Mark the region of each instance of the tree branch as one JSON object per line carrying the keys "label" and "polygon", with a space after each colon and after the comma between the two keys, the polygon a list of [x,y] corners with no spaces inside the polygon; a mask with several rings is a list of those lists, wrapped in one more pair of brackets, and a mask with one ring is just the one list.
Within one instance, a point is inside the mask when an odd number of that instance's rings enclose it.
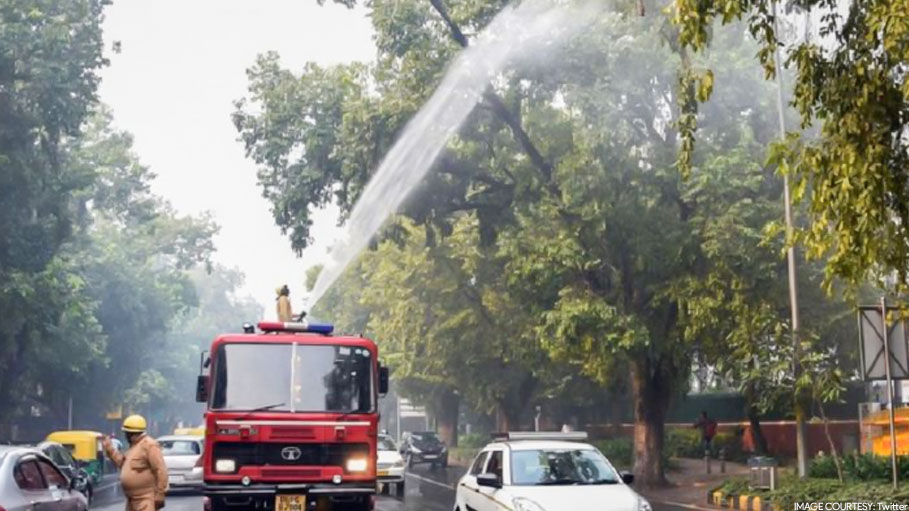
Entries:
{"label": "tree branch", "polygon": [[[543,176],[546,187],[552,189],[552,167],[536,147],[521,124],[508,109],[501,98],[494,91],[490,90],[484,94],[484,99],[498,117],[509,126],[517,140],[534,165],[536,166]],[[457,24],[450,16],[441,0],[430,0],[431,4],[448,27],[454,40],[465,49],[470,43]]]}

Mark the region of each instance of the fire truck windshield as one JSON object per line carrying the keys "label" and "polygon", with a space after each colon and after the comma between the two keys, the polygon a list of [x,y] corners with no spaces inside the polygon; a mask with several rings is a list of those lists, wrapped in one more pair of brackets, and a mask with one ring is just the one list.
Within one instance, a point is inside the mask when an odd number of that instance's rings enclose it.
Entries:
{"label": "fire truck windshield", "polygon": [[266,408],[270,411],[285,412],[314,412],[369,413],[375,408],[371,354],[367,348],[333,345],[228,343],[220,346],[215,355],[211,409],[225,411],[249,411]]}

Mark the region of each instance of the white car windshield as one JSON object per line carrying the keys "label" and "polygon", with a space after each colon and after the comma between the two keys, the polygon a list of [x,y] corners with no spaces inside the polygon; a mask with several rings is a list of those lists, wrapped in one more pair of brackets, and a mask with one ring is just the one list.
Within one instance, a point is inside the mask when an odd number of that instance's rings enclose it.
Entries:
{"label": "white car windshield", "polygon": [[598,451],[589,449],[567,450],[550,450],[516,450],[511,452],[511,468],[512,484],[528,486],[543,485],[606,484],[618,484],[619,478],[615,471]]}
{"label": "white car windshield", "polygon": [[384,438],[380,437],[378,441],[378,450],[383,451],[397,451],[397,448],[393,440],[389,438]]}

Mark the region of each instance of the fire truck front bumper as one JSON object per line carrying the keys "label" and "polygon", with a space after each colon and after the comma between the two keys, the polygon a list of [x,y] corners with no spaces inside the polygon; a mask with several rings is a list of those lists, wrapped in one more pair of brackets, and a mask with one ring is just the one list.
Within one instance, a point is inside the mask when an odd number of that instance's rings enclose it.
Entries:
{"label": "fire truck front bumper", "polygon": [[336,504],[365,504],[375,497],[376,483],[359,483],[327,483],[289,483],[238,485],[229,484],[207,485],[202,489],[207,502],[207,507],[214,511],[249,509],[274,510],[278,495],[306,495],[306,509],[315,509],[319,501],[329,501]]}

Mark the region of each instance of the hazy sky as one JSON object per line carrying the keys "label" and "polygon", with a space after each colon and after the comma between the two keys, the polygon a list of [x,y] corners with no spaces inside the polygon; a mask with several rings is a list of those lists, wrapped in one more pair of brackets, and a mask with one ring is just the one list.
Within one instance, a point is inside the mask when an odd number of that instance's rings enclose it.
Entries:
{"label": "hazy sky", "polygon": [[217,238],[216,261],[242,270],[247,276],[247,291],[266,306],[266,317],[274,317],[274,288],[286,282],[291,288],[295,311],[302,307],[304,268],[326,259],[327,245],[341,233],[335,228],[336,213],[327,210],[316,217],[313,232],[317,242],[298,260],[275,224],[255,178],[255,165],[247,159],[230,119],[233,101],[245,95],[247,82],[245,71],[259,53],[275,49],[289,68],[297,70],[310,60],[324,65],[373,58],[372,30],[363,10],[352,11],[329,3],[320,8],[314,0],[118,0],[108,8],[104,28],[108,51],[115,40],[122,43],[120,54],[108,53],[112,64],[102,72],[101,99],[112,107],[117,127],[135,134],[135,149],[142,161],[158,175],[152,189],[167,199],[182,213],[212,212],[222,231]]}

